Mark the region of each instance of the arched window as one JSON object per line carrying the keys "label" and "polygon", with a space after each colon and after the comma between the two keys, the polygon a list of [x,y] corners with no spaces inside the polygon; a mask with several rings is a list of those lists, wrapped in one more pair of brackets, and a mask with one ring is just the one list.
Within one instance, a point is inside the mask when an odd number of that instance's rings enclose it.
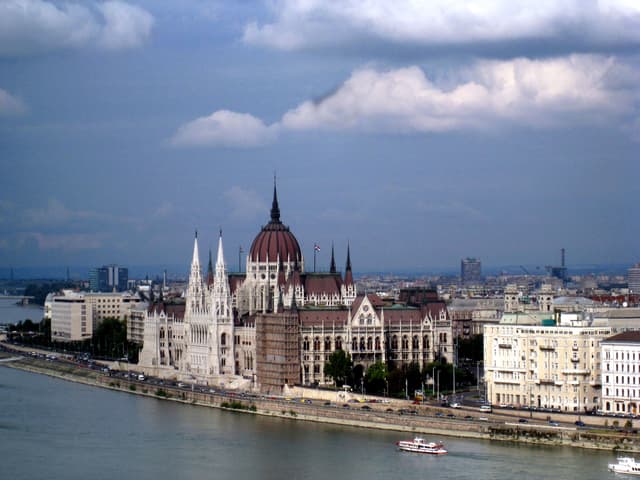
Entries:
{"label": "arched window", "polygon": [[338,350],[342,350],[342,337],[338,336],[335,341],[335,349]]}
{"label": "arched window", "polygon": [[324,347],[325,351],[330,351],[331,349],[331,339],[328,335],[325,339]]}
{"label": "arched window", "polygon": [[397,350],[398,348],[398,339],[396,335],[394,335],[393,334],[391,343],[391,347],[393,350]]}
{"label": "arched window", "polygon": [[319,351],[320,349],[320,339],[319,337],[315,337],[314,339],[313,346],[314,351]]}
{"label": "arched window", "polygon": [[365,350],[365,339],[366,338],[362,337],[360,339],[360,350]]}
{"label": "arched window", "polygon": [[423,338],[423,349],[428,350],[429,348],[429,339],[428,335],[425,335]]}
{"label": "arched window", "polygon": [[381,350],[381,346],[380,337],[375,337],[375,350]]}
{"label": "arched window", "polygon": [[308,351],[310,347],[310,342],[308,337],[304,337],[303,342],[303,349],[304,351]]}
{"label": "arched window", "polygon": [[402,340],[402,348],[403,350],[407,350],[409,347],[409,340],[407,336],[405,335],[403,335]]}
{"label": "arched window", "polygon": [[368,337],[367,340],[367,350],[371,351],[372,349],[373,351],[373,341],[372,337]]}
{"label": "arched window", "polygon": [[352,340],[352,351],[357,351],[358,349],[358,342],[357,338],[354,337]]}
{"label": "arched window", "polygon": [[226,341],[227,341],[226,337],[227,337],[226,333],[222,333],[220,342],[221,346],[226,346]]}
{"label": "arched window", "polygon": [[412,347],[414,350],[418,350],[419,348],[419,338],[416,334],[413,338],[412,343]]}

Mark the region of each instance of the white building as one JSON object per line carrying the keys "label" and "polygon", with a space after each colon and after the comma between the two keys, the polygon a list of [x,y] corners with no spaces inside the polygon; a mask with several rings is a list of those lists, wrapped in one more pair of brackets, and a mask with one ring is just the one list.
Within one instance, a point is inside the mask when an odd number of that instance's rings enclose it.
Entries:
{"label": "white building", "polygon": [[77,341],[91,338],[93,333],[93,313],[92,309],[85,300],[84,294],[70,291],[64,291],[62,295],[56,295],[51,298],[51,335],[53,341]]}
{"label": "white building", "polygon": [[126,322],[129,318],[132,310],[143,304],[138,296],[128,293],[95,293],[77,292],[70,290],[64,290],[59,294],[54,294],[47,297],[47,301],[50,305],[51,317],[52,340],[59,341],[73,341],[91,338],[96,327],[106,318],[116,318]]}
{"label": "white building", "polygon": [[602,409],[605,413],[614,414],[628,414],[637,415],[640,402],[640,331],[627,331],[608,338],[602,341],[602,378],[603,398]]}

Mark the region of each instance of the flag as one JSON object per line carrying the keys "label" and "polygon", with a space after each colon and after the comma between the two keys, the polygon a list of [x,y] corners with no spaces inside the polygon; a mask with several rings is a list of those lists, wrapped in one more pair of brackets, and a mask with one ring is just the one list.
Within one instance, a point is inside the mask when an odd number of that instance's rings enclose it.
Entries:
{"label": "flag", "polygon": [[320,251],[320,246],[318,244],[314,244],[314,251]]}

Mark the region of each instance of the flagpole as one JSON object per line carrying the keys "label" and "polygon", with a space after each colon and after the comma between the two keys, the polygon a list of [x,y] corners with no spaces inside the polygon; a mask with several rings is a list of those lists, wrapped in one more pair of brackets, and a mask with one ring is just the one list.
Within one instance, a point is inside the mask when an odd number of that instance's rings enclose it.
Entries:
{"label": "flagpole", "polygon": [[313,270],[315,274],[316,271],[316,260],[317,246],[318,245],[314,244],[314,266]]}

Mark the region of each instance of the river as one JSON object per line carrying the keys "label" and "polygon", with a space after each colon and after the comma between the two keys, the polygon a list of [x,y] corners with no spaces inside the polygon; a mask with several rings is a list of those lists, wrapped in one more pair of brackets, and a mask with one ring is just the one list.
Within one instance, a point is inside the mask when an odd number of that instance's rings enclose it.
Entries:
{"label": "river", "polygon": [[450,453],[444,457],[397,452],[393,443],[408,434],[335,426],[264,417],[181,404],[105,390],[0,366],[0,445],[2,478],[13,479],[150,479],[284,479],[288,480],[389,479],[497,479],[514,480],[579,478],[583,480],[614,478],[606,469],[607,463],[616,459],[613,453],[560,447],[526,446],[515,444],[441,437]]}
{"label": "river", "polygon": [[17,305],[18,299],[14,298],[7,299],[0,296],[0,324],[16,323],[28,318],[37,323],[42,320],[44,310],[42,306],[29,304],[25,306]]}

